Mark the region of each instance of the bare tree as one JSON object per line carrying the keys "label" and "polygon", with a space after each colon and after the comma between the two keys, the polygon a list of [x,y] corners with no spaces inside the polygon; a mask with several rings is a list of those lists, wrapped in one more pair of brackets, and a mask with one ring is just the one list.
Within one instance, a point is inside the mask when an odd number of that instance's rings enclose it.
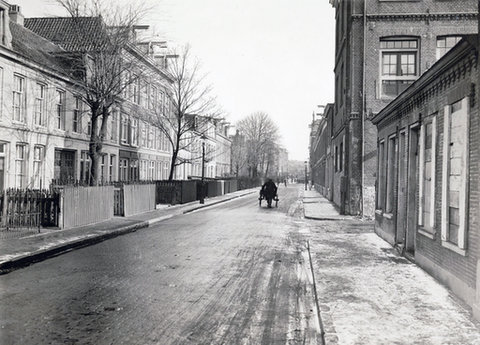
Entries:
{"label": "bare tree", "polygon": [[276,125],[266,113],[262,112],[256,112],[243,119],[237,123],[237,128],[245,137],[246,150],[246,155],[245,159],[250,177],[255,177],[259,176],[259,173],[268,174],[268,170],[274,156],[273,156],[275,147],[277,147],[279,138],[278,129]]}
{"label": "bare tree", "polygon": [[58,44],[64,47],[67,52],[64,57],[69,67],[69,73],[78,81],[77,86],[83,91],[81,97],[89,109],[88,113],[91,130],[89,141],[89,156],[91,160],[90,171],[90,185],[98,185],[99,177],[99,168],[104,142],[107,138],[107,126],[112,109],[116,102],[121,102],[125,92],[129,87],[150,72],[142,58],[142,52],[135,47],[135,30],[139,19],[146,13],[147,9],[133,5],[128,7],[113,6],[111,2],[107,4],[100,0],[56,0],[70,15],[69,31]]}
{"label": "bare tree", "polygon": [[[170,167],[169,180],[173,180],[173,175],[176,167],[199,159],[199,150],[191,150],[192,146],[198,142],[198,138],[205,137],[211,127],[221,120],[221,112],[217,107],[216,99],[212,95],[212,87],[205,83],[205,75],[201,74],[199,62],[192,57],[189,46],[184,46],[179,53],[173,51],[167,59],[167,69],[173,81],[171,100],[172,104],[172,112],[165,114],[161,108],[156,113],[155,125],[160,128],[172,146],[172,154]],[[181,151],[192,152],[190,157],[181,157]],[[212,152],[206,154],[211,157]]]}
{"label": "bare tree", "polygon": [[245,168],[247,163],[246,159],[247,149],[245,140],[245,136],[237,129],[236,134],[232,137],[231,150],[231,165],[232,173],[238,178],[242,172],[243,168]]}

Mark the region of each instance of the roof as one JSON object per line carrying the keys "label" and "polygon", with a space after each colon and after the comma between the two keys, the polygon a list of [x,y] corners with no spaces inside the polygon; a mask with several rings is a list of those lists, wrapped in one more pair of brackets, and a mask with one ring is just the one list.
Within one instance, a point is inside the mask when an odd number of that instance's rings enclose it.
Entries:
{"label": "roof", "polygon": [[420,95],[421,91],[441,76],[447,71],[456,65],[460,61],[467,56],[478,49],[478,35],[464,35],[462,40],[458,43],[440,59],[434,64],[405,90],[393,100],[375,116],[373,117],[372,122],[377,125],[384,119],[394,112],[408,106],[411,99]]}
{"label": "roof", "polygon": [[59,55],[65,52],[62,48],[37,35],[37,34],[10,20],[10,29],[12,36],[12,50],[30,61],[51,69],[53,69],[58,72],[62,72],[65,74],[67,67]]}
{"label": "roof", "polygon": [[40,18],[26,18],[24,22],[25,27],[48,40],[59,45],[64,49],[71,52],[89,51],[99,47],[102,43],[106,42],[106,31],[101,17],[44,17]]}

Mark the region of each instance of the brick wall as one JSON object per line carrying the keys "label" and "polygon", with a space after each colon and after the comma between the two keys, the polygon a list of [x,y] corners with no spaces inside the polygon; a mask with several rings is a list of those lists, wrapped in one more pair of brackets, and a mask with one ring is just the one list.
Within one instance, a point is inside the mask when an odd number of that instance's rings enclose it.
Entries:
{"label": "brick wall", "polygon": [[[475,62],[474,66],[470,69],[468,62],[473,60],[476,55],[476,51],[470,50],[468,56],[456,64],[464,67],[452,73],[452,67],[441,75],[437,74],[431,84],[426,85],[425,89],[431,88],[426,97],[422,93],[424,89],[416,89],[412,97],[421,94],[423,98],[417,99],[415,103],[411,104],[407,111],[401,105],[402,113],[398,110],[389,114],[379,125],[379,138],[387,140],[388,136],[419,122],[422,123],[432,115],[436,116],[435,174],[434,227],[428,237],[423,230],[416,229],[416,243],[415,254],[421,258],[427,270],[454,290],[468,303],[472,303],[472,295],[471,291],[475,291],[476,281],[476,267],[480,252],[480,146],[479,89],[475,86],[475,92],[469,112],[469,130],[468,183],[467,222],[466,235],[467,243],[464,255],[458,250],[452,250],[442,243],[441,234],[442,190],[444,126],[444,107],[451,104],[472,94],[472,84],[478,85],[478,76]],[[386,217],[380,212],[376,213],[376,225],[377,231],[382,237],[392,239],[401,231],[397,227],[397,213],[390,217]],[[449,79],[448,83],[436,84],[444,75],[456,76]],[[397,189],[394,195],[395,204],[393,208],[398,208]],[[406,99],[404,104],[410,103],[410,99]],[[418,224],[418,216],[416,216],[415,224]],[[417,203],[421,202],[417,195]]]}
{"label": "brick wall", "polygon": [[[429,68],[436,60],[436,37],[440,35],[448,35],[474,33],[478,30],[476,18],[467,15],[451,19],[444,16],[437,16],[426,20],[420,16],[414,17],[403,16],[407,14],[434,13],[438,14],[455,13],[477,13],[477,0],[453,1],[423,0],[411,2],[407,1],[395,2],[369,1],[367,9],[366,51],[365,68],[365,117],[373,117],[393,99],[381,99],[378,88],[380,79],[380,54],[379,47],[380,37],[391,36],[415,36],[419,38],[419,75]],[[345,207],[348,213],[355,214],[362,213],[369,218],[373,216],[374,204],[373,197],[375,188],[376,152],[376,128],[366,121],[363,136],[361,126],[351,125],[344,127],[353,115],[362,118],[364,89],[363,66],[363,54],[364,30],[363,21],[364,1],[346,1],[347,7],[340,12],[347,17],[345,21],[346,39],[343,41],[337,36],[336,63],[335,71],[336,81],[341,79],[341,67],[343,63],[345,76],[343,82],[346,90],[336,91],[335,103],[337,103],[334,121],[335,134],[344,128],[348,130],[349,137],[346,154],[352,161],[346,172],[348,176],[348,195]],[[348,103],[338,104],[339,92],[343,92]],[[357,156],[362,159],[364,166],[363,182],[361,173],[362,165],[357,163]],[[364,151],[356,152],[350,150],[361,150],[363,146]],[[391,14],[400,16],[386,16]],[[360,143],[364,139],[364,146]]]}

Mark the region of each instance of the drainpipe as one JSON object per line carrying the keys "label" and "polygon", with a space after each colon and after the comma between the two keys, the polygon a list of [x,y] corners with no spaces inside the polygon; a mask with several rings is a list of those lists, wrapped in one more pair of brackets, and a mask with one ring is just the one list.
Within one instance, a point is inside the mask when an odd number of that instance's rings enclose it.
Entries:
{"label": "drainpipe", "polygon": [[367,33],[367,16],[366,18],[367,2],[369,0],[364,0],[363,19],[363,32],[364,36],[363,41],[363,79],[362,102],[362,110],[361,123],[362,139],[361,162],[361,178],[362,212],[362,218],[364,216],[365,202],[365,195],[364,191],[365,187],[364,182],[364,160],[365,138],[364,136],[365,132],[365,125],[364,125],[366,109],[366,55]]}

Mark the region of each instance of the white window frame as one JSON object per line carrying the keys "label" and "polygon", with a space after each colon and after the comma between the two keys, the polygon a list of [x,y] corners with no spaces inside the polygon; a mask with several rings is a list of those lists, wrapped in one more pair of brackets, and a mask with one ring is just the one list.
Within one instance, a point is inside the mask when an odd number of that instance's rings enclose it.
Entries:
{"label": "white window frame", "polygon": [[66,93],[64,90],[60,89],[56,89],[55,94],[55,116],[56,124],[55,128],[59,130],[65,130],[65,111]]}
{"label": "white window frame", "polygon": [[12,119],[16,122],[25,123],[25,106],[26,102],[25,91],[25,86],[26,78],[23,76],[18,74],[14,74],[12,104]]}
{"label": "white window frame", "polygon": [[[413,37],[388,37],[380,38],[379,45],[379,75],[378,92],[379,98],[386,99],[393,99],[399,95],[392,95],[384,94],[383,89],[383,81],[403,81],[413,83],[418,78],[420,66],[419,62],[420,44],[420,39]],[[399,75],[387,75],[383,73],[383,58],[386,54],[399,56],[400,54],[415,53],[415,76],[409,75],[405,76]],[[416,42],[416,48],[388,47],[381,47],[382,43],[387,42]],[[397,69],[400,68],[398,64],[402,64],[397,60]]]}
{"label": "white window frame", "polygon": [[[422,124],[420,128],[419,149],[419,199],[418,225],[424,228],[432,231],[435,227],[435,199],[436,169],[435,171],[436,161],[437,119],[437,115],[433,115],[428,121]],[[424,196],[425,178],[424,180],[426,158],[425,157],[426,131],[426,126],[431,123],[432,129],[431,158],[430,177],[431,175],[430,187],[430,203],[429,212],[430,216],[427,224],[424,223],[424,202],[425,194]]]}
{"label": "white window frame", "polygon": [[45,103],[46,96],[45,98],[47,88],[46,84],[38,82],[35,85],[35,99],[34,120],[34,124],[38,126],[45,126],[45,108],[46,102]]}
{"label": "white window frame", "polygon": [[[438,60],[442,57],[452,48],[462,39],[462,36],[458,35],[444,35],[440,36],[437,36],[436,41],[436,59]],[[448,45],[447,42],[449,38],[453,39],[455,41],[453,45]],[[445,45],[443,47],[439,46],[441,41],[445,41]]]}
{"label": "white window frame", "polygon": [[[387,146],[386,147],[387,151],[386,162],[386,178],[385,201],[385,213],[392,214],[394,210],[395,198],[395,188],[397,180],[396,176],[398,167],[398,138],[396,134],[388,136]],[[393,141],[393,151],[391,147]],[[393,157],[390,155],[393,154]],[[392,169],[392,171],[389,170]]]}
{"label": "white window frame", "polygon": [[34,188],[40,188],[41,183],[39,182],[42,181],[43,183],[44,175],[44,164],[45,146],[41,145],[35,145],[34,147],[33,160],[33,170]]}
{"label": "white window frame", "polygon": [[466,97],[461,100],[461,110],[466,112],[466,121],[463,134],[464,142],[461,149],[464,154],[462,158],[464,165],[459,178],[460,185],[459,196],[459,218],[458,241],[458,246],[448,240],[449,228],[449,211],[450,171],[451,167],[450,160],[450,151],[451,147],[450,142],[451,138],[450,125],[452,113],[450,104],[444,107],[444,127],[443,150],[442,173],[442,201],[441,218],[442,222],[441,232],[442,246],[446,247],[462,255],[466,255],[468,220],[468,211],[467,207],[468,203],[469,153],[469,144],[470,98]]}
{"label": "white window frame", "polygon": [[[28,151],[28,145],[25,143],[17,143],[15,149],[15,187],[20,188],[25,188],[27,180],[27,173]],[[19,150],[21,147],[21,155],[19,158]]]}
{"label": "white window frame", "polygon": [[81,117],[82,119],[82,104],[83,102],[81,97],[79,96],[75,96],[74,99],[74,105],[72,123],[72,131],[75,133],[80,133],[81,131],[82,125]]}

